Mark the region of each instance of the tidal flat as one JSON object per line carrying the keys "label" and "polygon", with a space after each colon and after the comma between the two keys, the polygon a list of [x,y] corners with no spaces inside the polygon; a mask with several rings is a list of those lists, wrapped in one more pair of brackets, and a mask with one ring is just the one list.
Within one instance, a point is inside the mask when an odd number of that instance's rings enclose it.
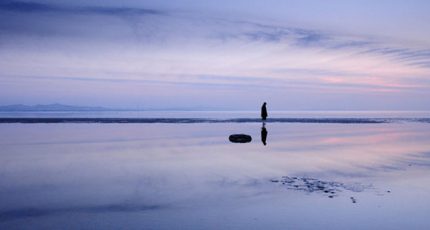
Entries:
{"label": "tidal flat", "polygon": [[[266,146],[261,141],[262,123],[210,123],[168,124],[162,123],[128,124],[0,124],[0,229],[316,229],[429,229],[430,207],[430,123],[405,122],[356,124],[306,123],[266,123]],[[240,133],[252,136],[250,143],[231,143],[228,135]]]}

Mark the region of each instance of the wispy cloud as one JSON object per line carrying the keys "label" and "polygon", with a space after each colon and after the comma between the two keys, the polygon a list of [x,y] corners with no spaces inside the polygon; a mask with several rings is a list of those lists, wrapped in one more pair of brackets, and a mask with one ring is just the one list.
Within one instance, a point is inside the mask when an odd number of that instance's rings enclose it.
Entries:
{"label": "wispy cloud", "polygon": [[[262,96],[283,103],[278,94],[294,97],[293,91],[307,92],[311,95],[333,93],[337,95],[360,94],[369,101],[375,93],[386,94],[395,104],[394,98],[407,95],[421,101],[423,92],[430,88],[430,50],[424,46],[409,44],[375,36],[353,35],[346,32],[312,28],[300,24],[263,22],[238,15],[233,18],[199,14],[191,11],[162,10],[155,8],[136,7],[80,6],[9,1],[0,4],[0,32],[0,45],[3,51],[0,55],[0,77],[8,82],[14,81],[17,86],[26,80],[47,82],[54,81],[59,85],[73,82],[122,85],[122,89],[138,85],[166,85],[166,91],[175,85],[198,89],[205,89],[210,98],[220,96],[222,90],[237,91],[239,95],[251,95],[253,90],[266,91]],[[314,103],[303,96],[305,103]]]}
{"label": "wispy cloud", "polygon": [[381,47],[373,48],[363,51],[362,53],[371,54],[381,55],[387,57],[396,61],[406,63],[413,66],[421,67],[426,68],[430,67],[430,49],[421,49],[401,48],[385,47]]}
{"label": "wispy cloud", "polygon": [[100,14],[117,16],[134,15],[142,15],[153,14],[151,15],[163,14],[163,12],[158,10],[138,8],[122,7],[79,7],[65,6],[53,4],[48,4],[32,2],[12,1],[0,3],[0,11],[6,11],[20,13],[47,13],[70,14]]}

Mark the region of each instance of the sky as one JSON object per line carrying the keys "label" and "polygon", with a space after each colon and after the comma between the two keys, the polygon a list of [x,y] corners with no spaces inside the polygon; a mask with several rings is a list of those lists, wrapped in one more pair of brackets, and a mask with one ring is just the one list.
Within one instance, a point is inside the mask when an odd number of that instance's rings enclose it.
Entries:
{"label": "sky", "polygon": [[395,0],[358,0],[354,1],[340,0],[313,1],[273,0],[202,1],[198,0],[159,1],[153,0],[74,0],[4,1],[0,1],[0,105],[17,104],[44,104],[57,103],[87,106],[101,106],[115,108],[152,109],[257,110],[265,100],[269,109],[278,110],[430,110],[430,1],[420,0],[403,1]]}

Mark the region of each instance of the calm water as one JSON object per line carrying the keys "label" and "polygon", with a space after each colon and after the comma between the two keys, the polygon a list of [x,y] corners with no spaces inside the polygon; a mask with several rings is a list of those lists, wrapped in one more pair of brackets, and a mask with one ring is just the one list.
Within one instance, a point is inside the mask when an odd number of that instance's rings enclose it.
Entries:
{"label": "calm water", "polygon": [[[430,229],[430,123],[402,123],[364,124],[327,124],[271,123],[265,124],[268,132],[266,147],[261,142],[261,123],[185,124],[0,124],[0,229],[316,229]],[[229,134],[242,133],[252,135],[252,143],[240,144],[228,142]]]}
{"label": "calm water", "polygon": [[[60,118],[74,117],[79,118],[85,117],[86,118],[207,118],[218,119],[241,118],[260,118],[260,111],[77,111],[33,112],[0,112],[0,118],[7,117],[17,117]],[[269,111],[269,118],[430,118],[430,111]]]}

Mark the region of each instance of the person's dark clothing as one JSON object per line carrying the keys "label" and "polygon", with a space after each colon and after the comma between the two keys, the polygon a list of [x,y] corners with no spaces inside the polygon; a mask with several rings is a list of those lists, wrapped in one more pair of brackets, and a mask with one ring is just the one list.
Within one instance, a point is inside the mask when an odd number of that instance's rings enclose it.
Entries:
{"label": "person's dark clothing", "polygon": [[261,109],[261,114],[262,120],[266,120],[266,119],[268,115],[266,105],[266,103],[264,103]]}

